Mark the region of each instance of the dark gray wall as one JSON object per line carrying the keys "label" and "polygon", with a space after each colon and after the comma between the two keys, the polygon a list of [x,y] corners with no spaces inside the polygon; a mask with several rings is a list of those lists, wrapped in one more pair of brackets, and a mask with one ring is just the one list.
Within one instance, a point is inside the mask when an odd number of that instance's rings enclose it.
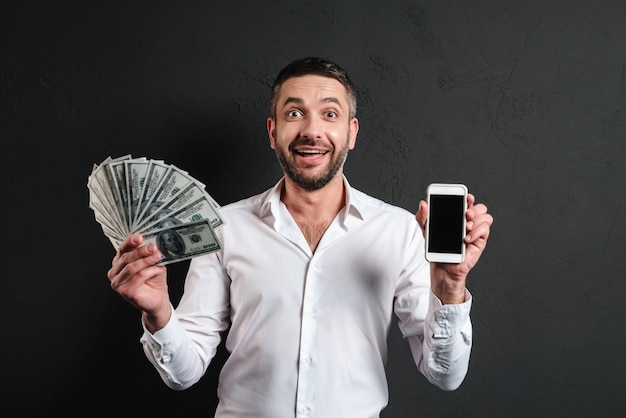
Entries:
{"label": "dark gray wall", "polygon": [[[625,416],[626,364],[624,357],[626,205],[626,3],[622,1],[402,1],[250,0],[246,1],[63,2],[4,2],[0,8],[0,115],[3,246],[0,345],[1,370],[0,409],[15,417],[30,412],[80,414],[146,412],[214,410],[216,378],[223,352],[198,386],[180,393],[167,390],[144,357],[138,340],[141,331],[138,313],[109,288],[106,272],[114,253],[88,208],[87,177],[94,163],[123,154],[159,158],[182,167],[204,183],[216,201],[225,204],[272,186],[281,173],[264,131],[269,87],[277,71],[288,61],[306,55],[328,56],[347,68],[359,88],[361,132],[345,171],[355,187],[413,211],[431,181],[462,181],[488,206],[495,220],[488,248],[468,281],[473,295],[474,346],[468,378],[458,390],[447,394],[429,386],[413,365],[408,348],[395,329],[390,338],[388,371],[391,396],[384,417],[522,417]],[[179,296],[186,266],[183,262],[170,268],[171,293]]]}

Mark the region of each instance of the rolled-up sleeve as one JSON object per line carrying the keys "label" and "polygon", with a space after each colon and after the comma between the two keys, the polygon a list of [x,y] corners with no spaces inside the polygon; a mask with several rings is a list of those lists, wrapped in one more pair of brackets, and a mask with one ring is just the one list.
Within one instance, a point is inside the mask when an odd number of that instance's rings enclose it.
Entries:
{"label": "rolled-up sleeve", "polygon": [[472,299],[470,292],[466,290],[465,303],[445,305],[431,292],[430,296],[428,313],[424,323],[423,334],[409,335],[405,336],[409,342],[415,362],[419,369],[430,382],[441,389],[449,391],[457,389],[463,381],[467,373],[472,345],[472,326],[470,318]]}

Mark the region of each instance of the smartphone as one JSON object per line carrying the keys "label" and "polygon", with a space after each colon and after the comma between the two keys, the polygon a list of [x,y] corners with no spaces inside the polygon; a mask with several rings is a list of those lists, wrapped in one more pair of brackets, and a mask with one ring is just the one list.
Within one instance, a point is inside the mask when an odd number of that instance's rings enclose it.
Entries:
{"label": "smartphone", "polygon": [[434,183],[428,186],[427,191],[428,215],[426,226],[426,259],[431,262],[454,263],[462,263],[465,257],[465,244],[463,240],[466,234],[466,216],[468,188],[462,184]]}

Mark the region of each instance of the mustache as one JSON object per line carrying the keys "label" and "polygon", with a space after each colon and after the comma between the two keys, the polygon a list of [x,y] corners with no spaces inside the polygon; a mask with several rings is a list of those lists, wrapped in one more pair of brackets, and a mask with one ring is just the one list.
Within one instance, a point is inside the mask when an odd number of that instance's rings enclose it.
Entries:
{"label": "mustache", "polygon": [[288,147],[289,151],[294,151],[295,148],[302,146],[320,147],[329,148],[333,148],[332,145],[328,144],[324,142],[309,138],[305,137],[298,137],[290,143]]}

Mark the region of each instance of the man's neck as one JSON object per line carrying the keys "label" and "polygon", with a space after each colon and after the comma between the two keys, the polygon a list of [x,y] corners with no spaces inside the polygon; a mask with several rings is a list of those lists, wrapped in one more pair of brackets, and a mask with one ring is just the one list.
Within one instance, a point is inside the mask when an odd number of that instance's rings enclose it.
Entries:
{"label": "man's neck", "polygon": [[333,220],[339,212],[345,205],[345,189],[342,175],[338,174],[334,179],[321,189],[313,191],[308,191],[298,187],[286,177],[281,195],[281,199],[286,206],[289,212],[303,234],[312,252],[315,252],[325,232]]}
{"label": "man's neck", "polygon": [[310,191],[301,188],[295,185],[289,178],[285,177],[284,186],[281,195],[281,199],[295,219],[306,219],[314,221],[332,220],[345,205],[345,191],[343,177],[342,173],[338,173],[330,182],[321,189]]}

